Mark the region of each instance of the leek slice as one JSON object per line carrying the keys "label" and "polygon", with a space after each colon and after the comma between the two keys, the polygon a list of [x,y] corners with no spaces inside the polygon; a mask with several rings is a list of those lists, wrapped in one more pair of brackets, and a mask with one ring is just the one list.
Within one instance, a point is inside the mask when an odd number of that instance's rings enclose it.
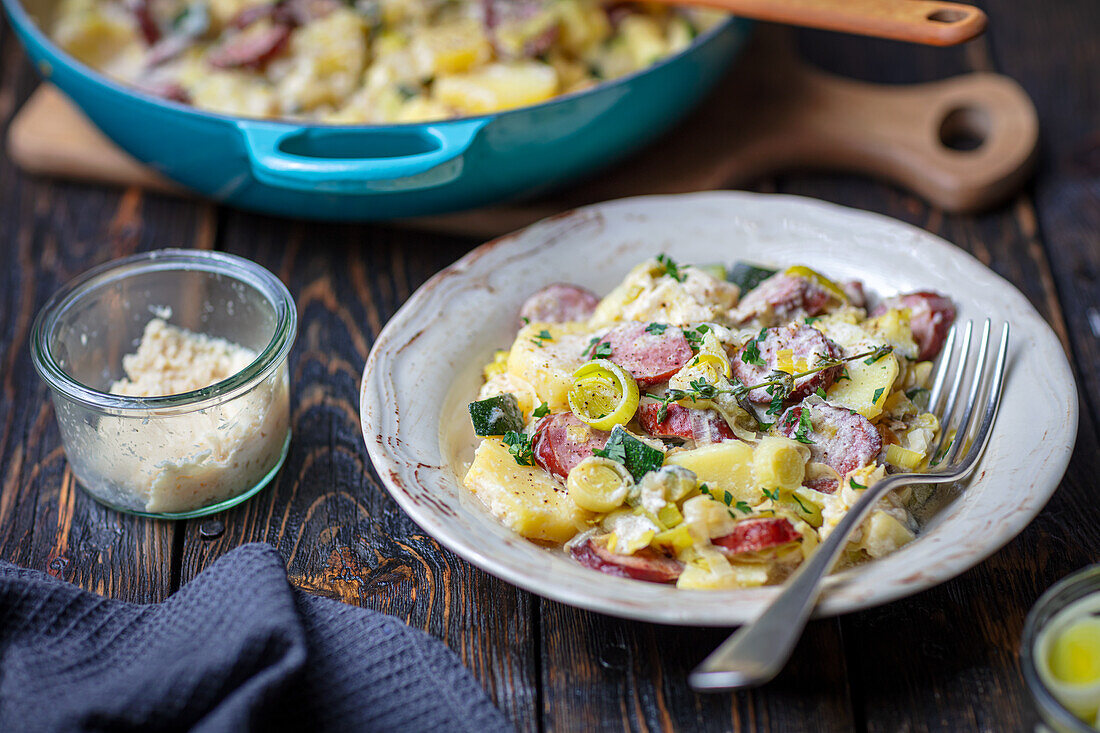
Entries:
{"label": "leek slice", "polygon": [[571,409],[578,419],[597,429],[610,430],[616,425],[623,425],[630,421],[637,410],[640,398],[639,389],[631,374],[617,364],[605,359],[597,359],[582,365],[573,375],[573,385],[568,394],[568,401]]}

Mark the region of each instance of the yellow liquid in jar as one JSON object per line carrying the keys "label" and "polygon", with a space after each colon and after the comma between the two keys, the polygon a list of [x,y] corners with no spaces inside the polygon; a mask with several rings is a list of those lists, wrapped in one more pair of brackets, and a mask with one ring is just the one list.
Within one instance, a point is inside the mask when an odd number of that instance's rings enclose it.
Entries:
{"label": "yellow liquid in jar", "polygon": [[1100,592],[1080,599],[1065,608],[1049,620],[1036,641],[1036,654],[1040,676],[1048,689],[1063,706],[1084,722],[1096,726],[1100,704],[1100,616],[1094,615],[1100,613]]}

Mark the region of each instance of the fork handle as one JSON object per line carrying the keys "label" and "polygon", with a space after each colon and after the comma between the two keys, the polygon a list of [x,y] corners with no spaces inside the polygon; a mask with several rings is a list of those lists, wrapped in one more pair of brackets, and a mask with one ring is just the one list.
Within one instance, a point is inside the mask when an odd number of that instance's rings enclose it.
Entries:
{"label": "fork handle", "polygon": [[697,691],[719,691],[761,685],[775,677],[788,660],[821,593],[823,577],[831,570],[852,532],[862,521],[879,499],[892,489],[907,482],[898,476],[888,476],[865,490],[864,494],[842,518],[834,529],[792,576],[774,602],[753,622],[742,627],[702,662],[689,676],[689,684]]}

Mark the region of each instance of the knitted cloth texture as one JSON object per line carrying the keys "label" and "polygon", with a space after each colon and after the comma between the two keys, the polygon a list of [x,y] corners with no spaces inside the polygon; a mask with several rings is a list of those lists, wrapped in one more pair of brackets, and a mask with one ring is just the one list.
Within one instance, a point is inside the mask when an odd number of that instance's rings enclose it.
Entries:
{"label": "knitted cloth texture", "polygon": [[141,605],[105,599],[42,573],[0,562],[0,731],[257,731],[280,730],[339,731],[462,731],[488,733],[512,729],[457,657],[441,642],[389,616],[300,592],[289,585],[281,556],[268,545],[252,544],[233,550],[161,604]]}

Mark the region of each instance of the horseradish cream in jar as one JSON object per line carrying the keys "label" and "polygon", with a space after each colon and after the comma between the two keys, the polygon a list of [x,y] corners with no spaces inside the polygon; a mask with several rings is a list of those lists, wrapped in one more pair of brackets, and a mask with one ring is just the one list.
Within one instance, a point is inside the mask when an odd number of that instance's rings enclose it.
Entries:
{"label": "horseradish cream in jar", "polygon": [[121,511],[167,518],[195,517],[219,511],[247,499],[268,483],[285,460],[290,438],[289,382],[286,361],[296,333],[296,310],[288,291],[272,273],[245,259],[220,253],[164,249],[120,260],[89,271],[53,297],[38,316],[32,335],[32,354],[36,368],[50,386],[66,453],[77,480],[96,500]]}

